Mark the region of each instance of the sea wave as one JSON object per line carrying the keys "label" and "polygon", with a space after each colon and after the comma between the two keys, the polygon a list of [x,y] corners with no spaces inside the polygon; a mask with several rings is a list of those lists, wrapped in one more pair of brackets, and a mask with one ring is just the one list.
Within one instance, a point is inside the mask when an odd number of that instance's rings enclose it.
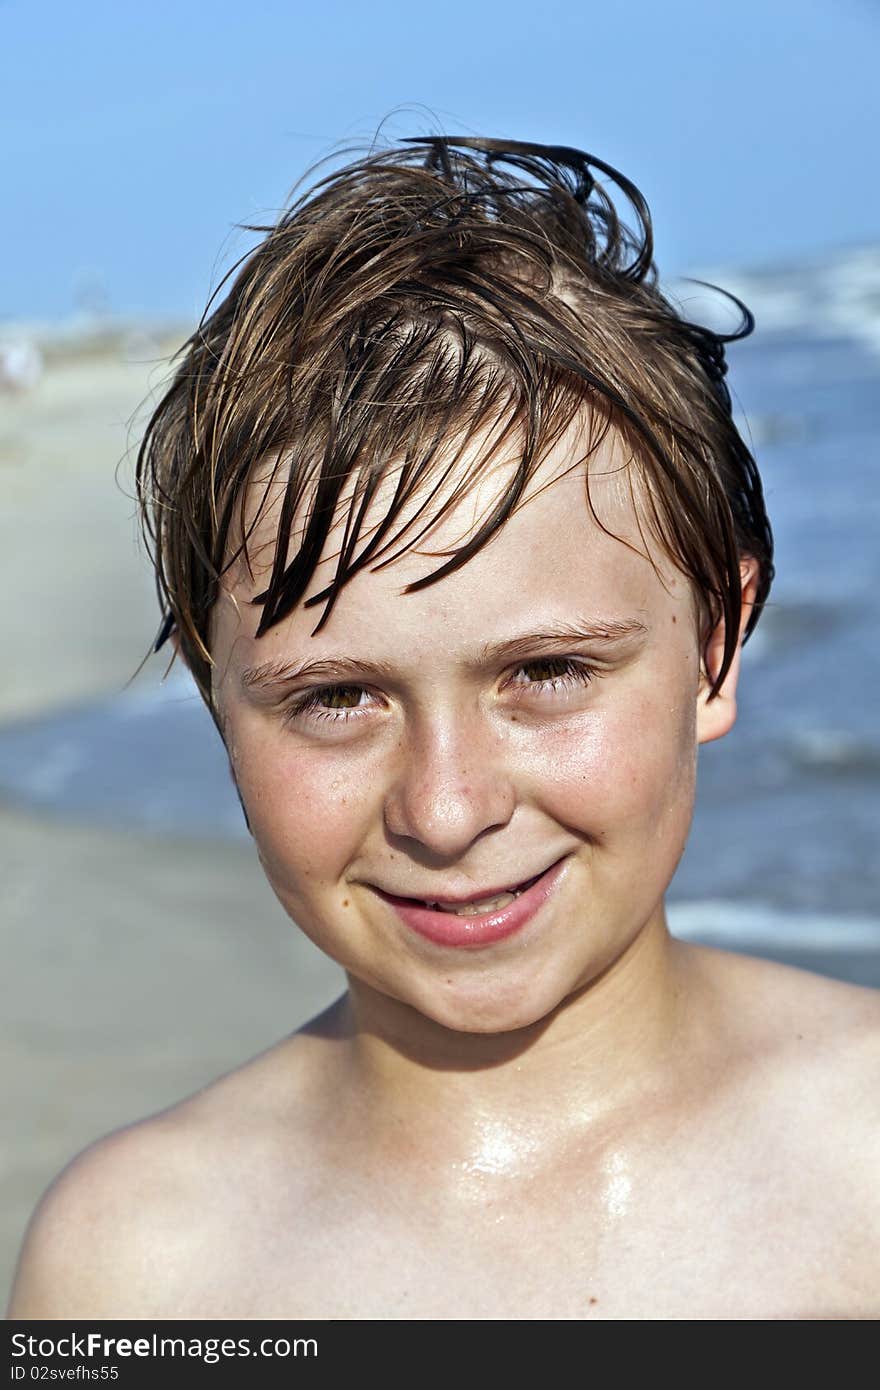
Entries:
{"label": "sea wave", "polygon": [[742,949],[781,946],[800,951],[835,952],[880,951],[880,916],[816,913],[783,910],[760,902],[736,902],[709,899],[667,903],[667,920],[673,934],[686,940],[725,947],[738,946]]}

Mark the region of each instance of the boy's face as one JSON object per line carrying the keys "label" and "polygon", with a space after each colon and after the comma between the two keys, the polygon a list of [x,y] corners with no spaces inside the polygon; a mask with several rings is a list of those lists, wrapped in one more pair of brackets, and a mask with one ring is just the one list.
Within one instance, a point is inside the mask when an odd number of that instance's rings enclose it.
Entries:
{"label": "boy's face", "polygon": [[[622,448],[611,433],[590,462],[593,504],[605,527],[634,548],[605,533],[590,514],[572,430],[540,466],[524,504],[491,541],[459,571],[413,594],[401,590],[442,563],[435,553],[458,544],[497,496],[504,463],[411,551],[380,572],[361,571],[344,589],[322,631],[311,635],[323,607],[299,608],[257,641],[254,637],[261,609],[246,602],[265,585],[277,515],[269,510],[254,537],[255,576],[231,572],[211,625],[216,697],[233,769],[266,874],[290,917],[357,980],[452,1029],[497,1033],[534,1023],[606,968],[662,910],[663,896],[684,848],[693,810],[697,742],[717,736],[734,717],[717,702],[705,706],[694,607],[688,580],[653,546],[662,581],[643,551]],[[415,927],[385,895],[434,901],[522,883],[562,860],[552,893],[524,924],[481,945],[444,944]],[[255,667],[328,662],[305,677],[256,681]],[[335,545],[329,544],[306,597],[321,590],[333,578]],[[564,629],[573,634],[493,652],[503,642]],[[589,625],[621,628],[614,641],[572,635]],[[460,918],[451,917],[453,939],[467,935]],[[395,481],[384,483],[376,518]]]}

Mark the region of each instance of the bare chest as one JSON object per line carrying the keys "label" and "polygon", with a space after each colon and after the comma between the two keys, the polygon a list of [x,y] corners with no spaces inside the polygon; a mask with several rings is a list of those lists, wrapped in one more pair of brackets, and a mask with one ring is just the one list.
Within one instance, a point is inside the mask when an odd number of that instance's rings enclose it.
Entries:
{"label": "bare chest", "polygon": [[210,1284],[194,1291],[193,1315],[264,1318],[529,1320],[562,1319],[807,1319],[876,1317],[879,1270],[870,1268],[872,1257],[845,1213],[808,1201],[808,1191],[756,1190],[754,1184],[659,1189],[656,1194],[634,1189],[623,1172],[601,1198],[574,1185],[530,1204],[525,1194],[487,1183],[482,1200],[453,1208],[448,1202],[400,1202],[392,1191],[353,1202],[317,1204],[297,1219],[241,1226],[214,1263]]}

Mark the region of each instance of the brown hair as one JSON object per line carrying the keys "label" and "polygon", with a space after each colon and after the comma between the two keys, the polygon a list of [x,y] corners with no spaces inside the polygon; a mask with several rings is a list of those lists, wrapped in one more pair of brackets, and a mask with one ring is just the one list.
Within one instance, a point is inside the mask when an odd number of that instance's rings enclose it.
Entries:
{"label": "brown hair", "polygon": [[[266,489],[286,476],[271,577],[254,602],[263,605],[258,636],[286,616],[305,595],[348,482],[351,498],[333,582],[307,604],[324,603],[319,630],[346,581],[363,567],[390,564],[466,492],[487,460],[516,436],[518,464],[505,493],[472,537],[408,591],[423,587],[463,564],[493,536],[516,507],[539,461],[583,406],[627,440],[643,482],[652,526],[673,562],[693,583],[703,644],[721,617],[726,624],[725,653],[710,694],[716,695],[736,651],[741,610],[740,557],[759,561],[759,584],[744,636],[753,631],[773,579],[772,540],[756,464],[733,423],[723,345],[752,331],[753,319],[743,304],[739,330],[725,336],[685,320],[657,288],[649,210],[637,187],[602,161],[572,148],[430,135],[361,157],[296,198],[273,227],[250,227],[265,237],[233,270],[232,288],[181,349],[174,378],[147,426],[136,468],[142,524],[154,561],[163,619],[156,650],[175,627],[182,653],[212,711],[209,621],[222,576],[247,550],[254,523],[239,536],[242,496],[258,465],[274,459]],[[485,429],[488,443],[441,505],[416,529],[443,482],[463,466],[453,442],[465,439]],[[391,463],[400,470],[391,506],[358,552],[358,542],[368,506]],[[636,231],[622,222],[605,184],[623,193],[635,214]],[[292,520],[304,516],[300,547],[288,561]],[[395,533],[394,524],[417,493],[423,504]]]}

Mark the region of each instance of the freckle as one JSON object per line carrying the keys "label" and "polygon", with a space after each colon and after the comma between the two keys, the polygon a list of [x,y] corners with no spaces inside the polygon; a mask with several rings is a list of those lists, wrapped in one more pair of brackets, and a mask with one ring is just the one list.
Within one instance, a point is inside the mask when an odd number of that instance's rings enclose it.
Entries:
{"label": "freckle", "polygon": [[596,1297],[591,1296],[589,1300],[589,1304],[592,1305],[596,1305],[598,1301]]}
{"label": "freckle", "polygon": [[349,901],[348,899],[344,899],[342,903],[343,908],[347,908],[349,905]]}

